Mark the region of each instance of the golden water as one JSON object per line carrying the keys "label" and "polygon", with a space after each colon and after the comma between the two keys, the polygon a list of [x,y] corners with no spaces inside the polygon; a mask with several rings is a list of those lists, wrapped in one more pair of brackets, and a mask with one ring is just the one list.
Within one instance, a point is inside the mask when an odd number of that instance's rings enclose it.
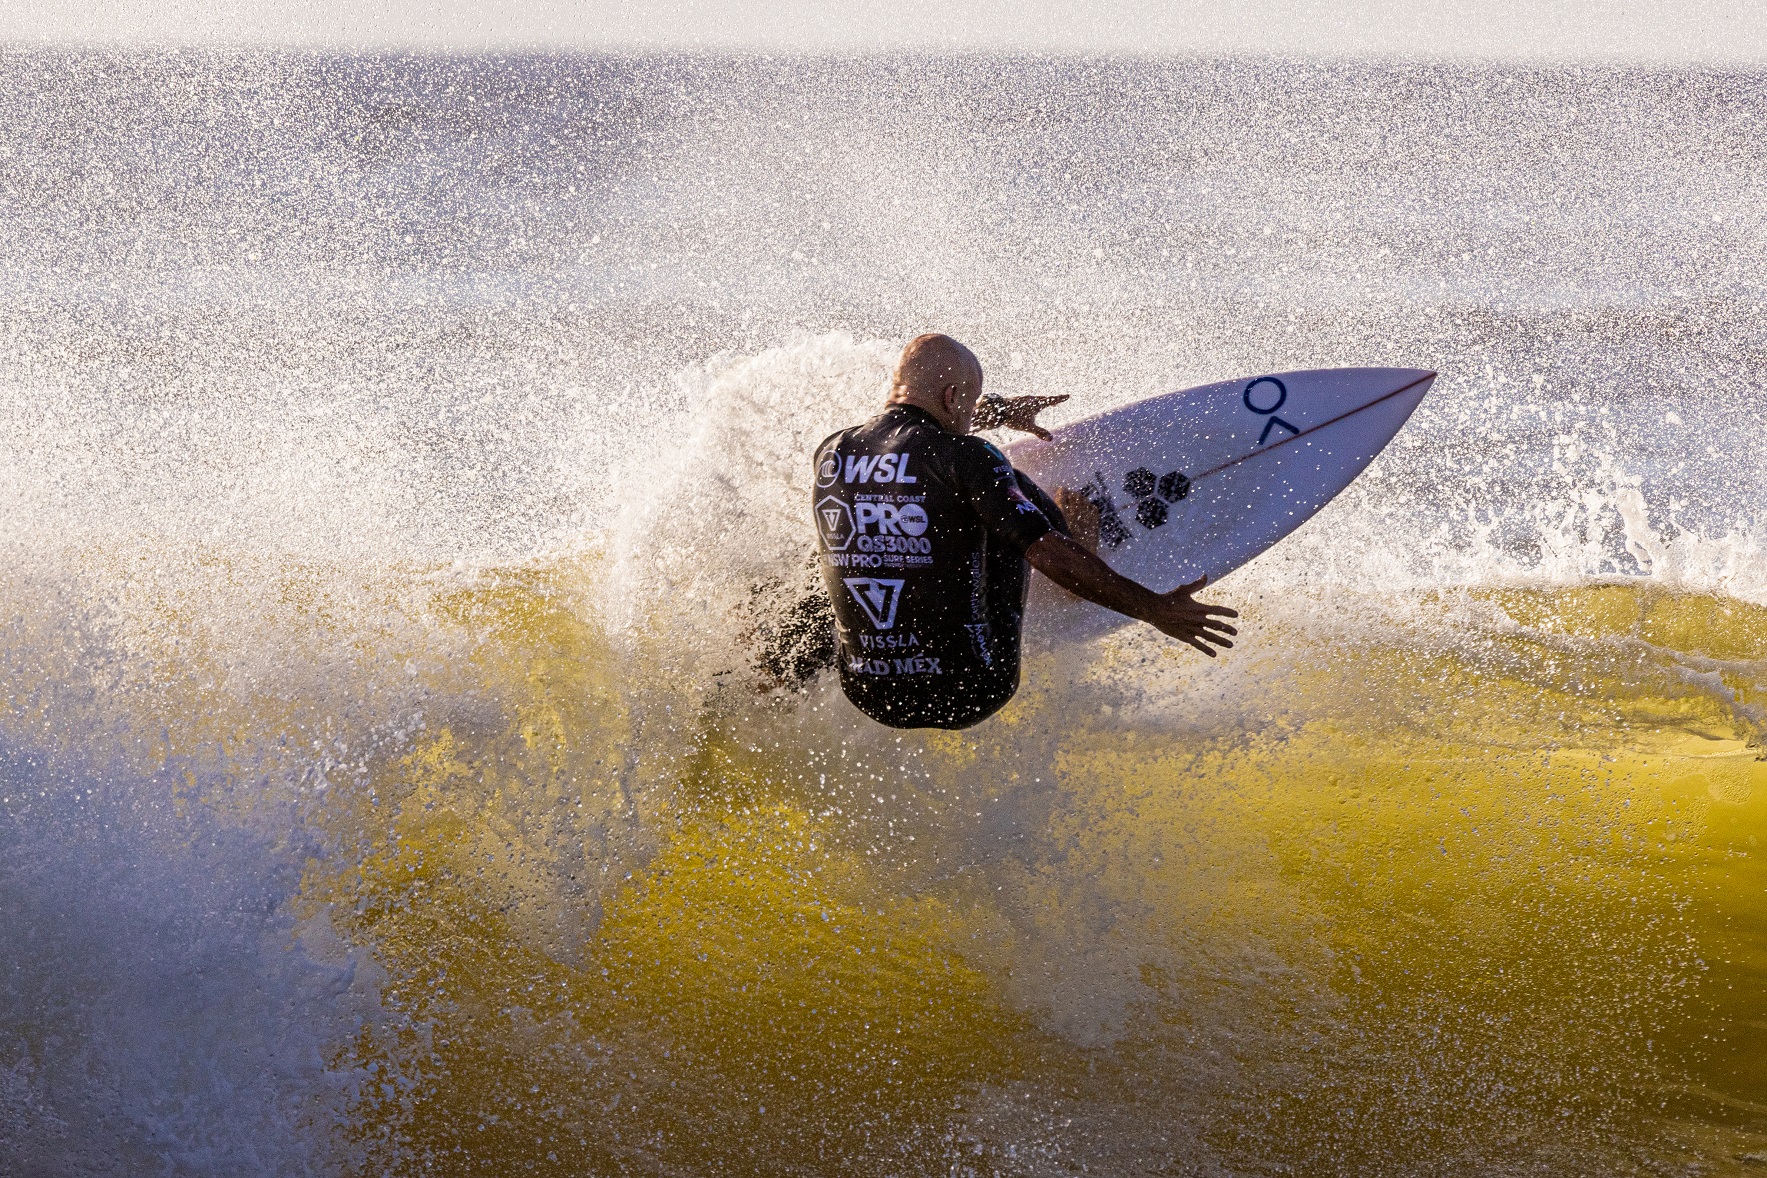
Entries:
{"label": "golden water", "polygon": [[[345,1151],[374,1173],[1264,1173],[1749,1173],[1767,1162],[1766,766],[1759,739],[1767,679],[1767,608],[1629,583],[1423,593],[1333,606],[1384,613],[1392,623],[1321,633],[1322,603],[1268,610],[1224,666],[1201,666],[1143,634],[1029,663],[1025,691],[998,720],[966,733],[887,733],[856,718],[824,683],[799,699],[734,686],[694,700],[646,676],[582,605],[595,565],[568,562],[487,574],[452,590],[360,589],[403,620],[355,638],[363,699],[405,674],[450,704],[354,763],[355,781],[303,803],[328,837],[298,885],[296,940],[317,954],[367,953],[380,1011],[332,1046],[327,1066],[354,1079]],[[278,731],[307,741],[322,709],[274,682],[202,681],[199,643],[162,655],[185,673],[162,724],[161,758]],[[287,591],[309,636],[341,633],[339,602]],[[251,792],[222,774],[183,801],[250,811]],[[408,666],[400,626],[449,656]]]}

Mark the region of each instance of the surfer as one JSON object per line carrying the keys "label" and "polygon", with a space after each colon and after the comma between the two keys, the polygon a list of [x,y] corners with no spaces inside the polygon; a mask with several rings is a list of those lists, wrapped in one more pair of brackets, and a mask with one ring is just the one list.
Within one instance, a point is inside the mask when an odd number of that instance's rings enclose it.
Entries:
{"label": "surfer", "polygon": [[1049,438],[1034,420],[1039,411],[1067,397],[983,398],[983,371],[973,352],[947,335],[927,333],[909,342],[897,364],[883,414],[828,438],[816,449],[814,505],[823,578],[833,608],[840,680],[847,697],[865,714],[892,727],[968,728],[995,713],[1014,695],[1019,681],[1021,628],[1030,567],[1081,598],[1143,621],[1207,655],[1231,645],[1233,610],[1194,601],[1206,578],[1161,595],[1117,573],[1092,551],[1097,536],[1098,510],[1087,498],[1058,489],[1060,505],[971,429],[1005,426]]}

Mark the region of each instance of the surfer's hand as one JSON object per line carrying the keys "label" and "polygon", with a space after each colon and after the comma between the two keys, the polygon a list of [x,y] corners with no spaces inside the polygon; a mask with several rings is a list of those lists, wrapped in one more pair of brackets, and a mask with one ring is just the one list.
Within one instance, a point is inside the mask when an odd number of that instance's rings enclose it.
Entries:
{"label": "surfer's hand", "polygon": [[1236,610],[1195,601],[1192,595],[1207,583],[1206,577],[1161,595],[1112,570],[1106,562],[1070,537],[1051,531],[1024,550],[1025,559],[1040,573],[1077,596],[1149,624],[1213,658],[1216,647],[1230,648],[1236,628],[1218,619],[1238,617]]}
{"label": "surfer's hand", "polygon": [[1230,608],[1205,604],[1194,600],[1193,595],[1208,583],[1205,576],[1165,594],[1157,595],[1157,604],[1144,619],[1165,634],[1186,643],[1209,657],[1215,657],[1216,651],[1212,647],[1231,648],[1233,644],[1228,636],[1237,634],[1237,629],[1218,618],[1238,618],[1237,612]]}
{"label": "surfer's hand", "polygon": [[1052,435],[1036,423],[1036,415],[1043,410],[1071,399],[1068,394],[1048,397],[1030,396],[1008,397],[987,397],[978,404],[974,416],[973,428],[977,430],[1007,428],[1033,434],[1041,439],[1050,440]]}

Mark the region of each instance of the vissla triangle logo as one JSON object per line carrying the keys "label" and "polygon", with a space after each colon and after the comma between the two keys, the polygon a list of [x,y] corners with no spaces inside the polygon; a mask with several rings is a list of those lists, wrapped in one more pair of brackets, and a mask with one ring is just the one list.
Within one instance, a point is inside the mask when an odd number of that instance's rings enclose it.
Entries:
{"label": "vissla triangle logo", "polygon": [[848,505],[835,495],[824,496],[815,504],[814,512],[822,540],[827,550],[833,552],[845,551],[852,542],[855,532],[853,514]]}
{"label": "vissla triangle logo", "polygon": [[893,628],[904,580],[899,579],[845,578],[844,583],[874,626],[881,631]]}

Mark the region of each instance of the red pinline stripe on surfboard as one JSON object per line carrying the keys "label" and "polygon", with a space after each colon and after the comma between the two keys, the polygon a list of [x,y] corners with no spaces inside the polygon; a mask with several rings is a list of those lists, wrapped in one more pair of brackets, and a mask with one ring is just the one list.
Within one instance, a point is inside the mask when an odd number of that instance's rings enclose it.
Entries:
{"label": "red pinline stripe on surfboard", "polygon": [[1327,421],[1301,431],[1276,443],[1253,451],[1247,454],[1231,459],[1193,477],[1191,481],[1195,482],[1255,457],[1274,451],[1284,445],[1292,443],[1405,392],[1423,382],[1434,379],[1438,374],[1432,371],[1425,376],[1417,379],[1400,388],[1337,416]]}

